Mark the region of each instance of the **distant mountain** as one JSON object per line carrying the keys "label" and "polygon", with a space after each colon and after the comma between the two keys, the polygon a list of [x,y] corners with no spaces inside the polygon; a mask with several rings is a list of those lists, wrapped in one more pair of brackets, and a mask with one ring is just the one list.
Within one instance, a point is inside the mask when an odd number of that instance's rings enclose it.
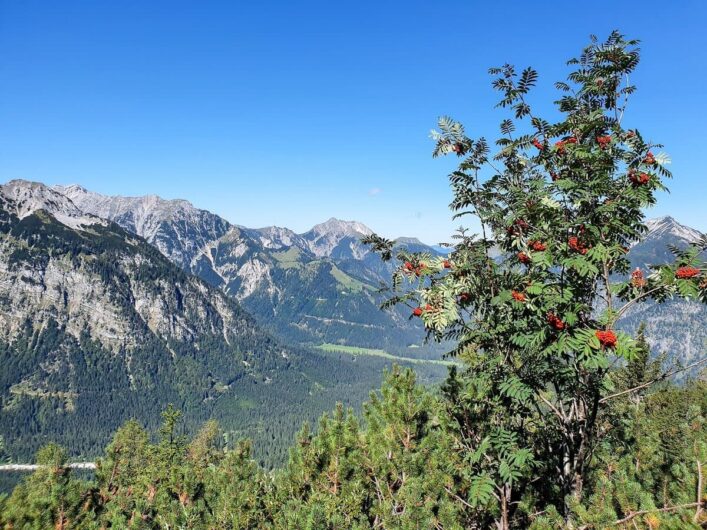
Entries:
{"label": "distant mountain", "polygon": [[325,222],[317,225],[301,236],[307,243],[309,250],[317,257],[328,257],[336,259],[347,258],[361,259],[368,251],[360,242],[360,238],[373,233],[371,229],[360,223],[353,221],[342,221],[332,218]]}
{"label": "distant mountain", "polygon": [[[183,257],[188,254],[190,262],[186,268],[234,296],[263,323],[289,339],[307,343],[330,342],[361,346],[379,347],[399,353],[412,351],[407,346],[422,341],[422,330],[401,311],[382,313],[378,308],[381,298],[376,292],[380,283],[390,280],[391,267],[360,244],[360,238],[372,231],[361,223],[331,219],[301,235],[282,227],[251,229],[231,225],[216,215],[195,208],[185,201],[167,201],[153,197],[132,198],[99,196],[76,186],[54,188],[66,194],[85,212],[110,219],[143,236],[174,261],[185,267]],[[672,301],[659,307],[648,303],[636,306],[624,319],[621,325],[632,330],[644,319],[655,350],[669,350],[674,357],[689,361],[706,352],[707,308],[687,302]],[[673,261],[668,245],[684,246],[699,239],[702,233],[679,223],[670,216],[647,220],[647,234],[630,249],[628,257],[633,268]],[[413,251],[442,254],[449,249],[429,247],[413,237],[402,237],[395,241]],[[687,316],[694,326],[680,326],[676,315]],[[156,220],[151,223],[134,223],[132,218]],[[139,226],[159,226],[159,230],[147,230]]]}
{"label": "distant mountain", "polygon": [[[189,269],[237,297],[258,319],[286,337],[301,342],[338,342],[351,345],[383,347],[400,353],[408,345],[421,341],[422,331],[401,312],[383,313],[378,310],[380,298],[375,291],[379,284],[390,279],[391,267],[359,244],[360,237],[371,232],[365,225],[332,219],[303,234],[297,234],[285,228],[250,229],[232,226],[217,216],[194,208],[183,201],[166,201],[149,198],[102,197],[77,187],[55,188],[74,198],[67,190],[78,190],[78,196],[74,201],[84,212],[126,223],[106,205],[133,201],[132,209],[144,213],[147,199],[161,223],[160,238],[135,229],[179,264],[178,256],[187,252],[174,250],[192,244],[193,238],[181,227],[188,226],[199,235],[202,252],[195,251]],[[640,304],[627,314],[621,325],[633,331],[643,319],[656,351],[668,350],[671,356],[685,360],[695,359],[707,352],[707,309],[698,304],[680,301],[671,301],[664,305]],[[683,247],[701,238],[700,231],[680,224],[672,216],[647,220],[647,231],[642,239],[631,247],[628,257],[633,268],[673,261],[668,245]],[[441,254],[440,250],[424,245],[414,238],[407,237],[396,240],[411,250]],[[177,203],[191,213],[176,214],[177,208],[171,203]],[[227,231],[222,235],[210,231],[213,225]],[[694,326],[679,325],[683,317]],[[210,237],[217,237],[215,241],[204,243]]]}
{"label": "distant mountain", "polygon": [[[686,365],[707,355],[707,308],[703,304],[675,299],[662,304],[656,304],[651,302],[641,303],[631,308],[621,322],[621,328],[634,332],[641,323],[645,323],[647,336],[655,353],[666,352],[670,361],[679,361]],[[674,257],[669,249],[669,245],[683,248],[701,239],[703,233],[679,223],[670,216],[647,220],[646,225],[648,230],[642,239],[631,247],[628,256],[632,268],[640,267],[644,270],[648,270],[650,265],[673,262]]]}
{"label": "distant mountain", "polygon": [[669,245],[673,245],[683,249],[690,244],[698,242],[703,235],[699,231],[681,224],[670,216],[660,217],[646,221],[647,232],[642,239],[631,247],[628,257],[631,262],[632,267],[641,267],[645,269],[651,264],[659,264],[672,262],[675,258],[669,249]]}
{"label": "distant mountain", "polygon": [[[381,283],[389,280],[392,268],[359,241],[373,231],[360,222],[330,219],[301,234],[279,227],[253,229],[231,224],[217,215],[197,208],[182,200],[165,200],[154,196],[140,197],[110,197],[91,192],[79,186],[55,186],[53,190],[66,196],[84,212],[116,222],[125,229],[143,237],[175,263],[236,298],[258,321],[286,339],[309,344],[331,343],[384,349],[398,354],[413,355],[438,354],[442,349],[434,345],[419,348],[425,334],[418,322],[409,320],[409,314],[400,310],[379,311],[383,296],[378,292]],[[434,249],[413,238],[400,238],[397,243],[412,250],[438,254]]]}
{"label": "distant mountain", "polygon": [[[355,363],[355,359],[285,346],[262,329],[231,297],[181,269],[145,240],[114,223],[87,213],[67,196],[40,184],[15,181],[0,186],[0,413],[0,434],[13,458],[29,458],[38,446],[51,439],[66,444],[75,454],[96,455],[119,424],[133,416],[152,428],[160,421],[159,413],[171,402],[184,412],[188,430],[213,416],[233,435],[253,438],[263,463],[281,462],[294,433],[304,419],[312,420],[339,400],[358,405],[379,381],[382,362]],[[132,209],[115,208],[115,214],[156,236],[178,229],[158,219],[163,212],[147,207],[139,217]],[[194,214],[177,202],[170,215]],[[185,234],[194,227],[182,225]],[[218,221],[209,226],[218,231]],[[135,204],[150,205],[149,199]],[[179,248],[191,248],[189,241]]]}
{"label": "distant mountain", "polygon": [[449,254],[452,250],[452,248],[444,246],[437,245],[433,245],[432,248],[436,251],[441,254]]}
{"label": "distant mountain", "polygon": [[184,268],[188,269],[193,259],[211,242],[219,239],[231,229],[231,225],[220,217],[205,210],[197,209],[186,200],[165,200],[154,195],[139,197],[109,197],[91,192],[78,185],[55,186],[53,190],[69,198],[80,210],[114,222],[125,229],[142,237],[155,246],[172,261]]}

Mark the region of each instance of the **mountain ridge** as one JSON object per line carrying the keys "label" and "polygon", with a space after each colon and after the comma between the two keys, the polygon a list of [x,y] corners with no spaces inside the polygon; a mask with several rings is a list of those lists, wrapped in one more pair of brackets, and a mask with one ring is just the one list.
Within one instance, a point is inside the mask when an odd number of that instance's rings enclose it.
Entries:
{"label": "mountain ridge", "polygon": [[[423,343],[424,331],[418,321],[410,321],[400,309],[382,312],[378,309],[384,298],[378,291],[380,283],[389,279],[392,268],[361,243],[361,238],[374,232],[362,222],[331,218],[302,233],[281,227],[250,228],[231,223],[218,215],[195,207],[189,201],[154,198],[107,196],[93,193],[78,185],[52,187],[56,192],[65,192],[81,209],[112,221],[146,239],[172,261],[234,297],[264,325],[286,339],[314,345],[333,342],[355,346],[393,348],[397,354],[409,354],[408,345]],[[436,250],[412,238],[405,238],[398,243],[437,256]],[[434,345],[412,352],[418,354],[429,349],[440,352]],[[375,324],[381,332],[373,332],[370,324]]]}
{"label": "mountain ridge", "polygon": [[[388,349],[398,354],[410,355],[409,345],[421,343],[425,333],[400,310],[382,313],[377,309],[383,297],[376,293],[379,285],[390,278],[391,264],[383,262],[360,243],[360,237],[370,232],[370,228],[356,221],[343,221],[332,218],[300,234],[284,227],[249,228],[232,224],[215,214],[195,207],[185,200],[165,200],[156,196],[127,198],[98,198],[81,186],[54,187],[54,191],[66,190],[78,204],[91,206],[91,212],[113,216],[112,220],[129,230],[142,235],[172,261],[239,300],[261,323],[286,339],[313,345],[330,343]],[[632,245],[628,256],[632,267],[643,267],[673,260],[668,245],[683,247],[701,238],[701,233],[676,221],[673,217],[666,216],[646,220],[647,231],[643,238]],[[671,324],[669,333],[661,335],[660,319],[672,319],[641,304],[626,317],[626,326],[635,327],[640,314],[650,317],[652,334],[660,348],[682,348],[690,357],[700,350],[699,337],[691,338]],[[395,241],[413,251],[429,252],[433,255],[445,254],[441,250],[423,244],[413,237],[401,237]],[[125,208],[126,199],[139,210],[140,215],[156,218],[150,223],[136,224]],[[704,315],[678,303],[671,307],[699,321]],[[154,231],[140,233],[140,226],[158,227]],[[153,208],[153,212],[145,211],[145,204]],[[443,349],[433,350],[438,355]]]}

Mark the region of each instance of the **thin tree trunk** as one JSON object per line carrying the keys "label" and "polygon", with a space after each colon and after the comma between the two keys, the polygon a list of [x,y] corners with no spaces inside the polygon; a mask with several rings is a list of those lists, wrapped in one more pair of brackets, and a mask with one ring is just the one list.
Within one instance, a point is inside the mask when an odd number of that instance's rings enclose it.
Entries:
{"label": "thin tree trunk", "polygon": [[510,486],[506,485],[501,487],[500,495],[501,515],[500,519],[496,521],[496,526],[498,530],[510,530],[510,526],[509,507],[511,492]]}

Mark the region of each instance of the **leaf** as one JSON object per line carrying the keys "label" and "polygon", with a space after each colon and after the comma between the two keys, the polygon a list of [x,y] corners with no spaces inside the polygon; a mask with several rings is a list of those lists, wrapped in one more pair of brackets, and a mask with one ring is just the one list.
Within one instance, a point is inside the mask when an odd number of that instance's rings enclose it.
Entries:
{"label": "leaf", "polygon": [[509,135],[515,130],[515,126],[512,120],[508,119],[504,119],[501,123],[500,127],[502,134]]}
{"label": "leaf", "polygon": [[484,475],[477,476],[471,479],[469,490],[469,496],[468,501],[473,507],[485,505],[491,500],[495,485],[493,481],[489,476],[484,474]]}
{"label": "leaf", "polygon": [[523,93],[527,93],[531,87],[535,86],[536,82],[538,78],[538,72],[528,66],[521,74],[520,79],[518,83],[518,88],[519,92]]}
{"label": "leaf", "polygon": [[660,165],[662,166],[670,164],[671,162],[669,155],[663,152],[661,152],[654,156],[656,162]]}

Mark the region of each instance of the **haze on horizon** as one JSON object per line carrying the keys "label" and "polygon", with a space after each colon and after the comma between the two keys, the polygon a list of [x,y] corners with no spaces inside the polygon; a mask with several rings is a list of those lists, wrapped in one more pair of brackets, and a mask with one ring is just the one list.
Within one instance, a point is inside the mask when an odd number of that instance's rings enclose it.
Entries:
{"label": "haze on horizon", "polygon": [[89,190],[112,195],[156,195],[187,200],[238,224],[251,227],[278,225],[302,232],[331,217],[359,221],[387,236],[414,236],[429,244],[447,240],[457,225],[446,206],[451,198],[446,177],[456,160],[432,160],[429,133],[439,115],[448,114],[465,122],[469,135],[494,138],[504,112],[493,108],[497,99],[490,87],[486,68],[507,62],[537,68],[541,77],[532,99],[543,113],[552,115],[553,83],[566,77],[562,62],[578,53],[591,32],[603,37],[615,28],[642,41],[642,63],[634,80],[639,87],[625,120],[665,146],[675,179],[649,216],[671,215],[683,223],[707,232],[707,214],[701,204],[707,194],[703,166],[703,120],[707,112],[705,72],[695,67],[707,48],[707,5],[698,1],[682,2],[665,11],[663,3],[628,1],[613,5],[611,11],[529,4],[477,6],[467,2],[448,2],[441,6],[422,2],[357,3],[347,6],[322,2],[249,4],[222,2],[199,4],[164,2],[117,4],[26,2],[0,2],[0,181],[22,178],[52,184],[80,184]]}

